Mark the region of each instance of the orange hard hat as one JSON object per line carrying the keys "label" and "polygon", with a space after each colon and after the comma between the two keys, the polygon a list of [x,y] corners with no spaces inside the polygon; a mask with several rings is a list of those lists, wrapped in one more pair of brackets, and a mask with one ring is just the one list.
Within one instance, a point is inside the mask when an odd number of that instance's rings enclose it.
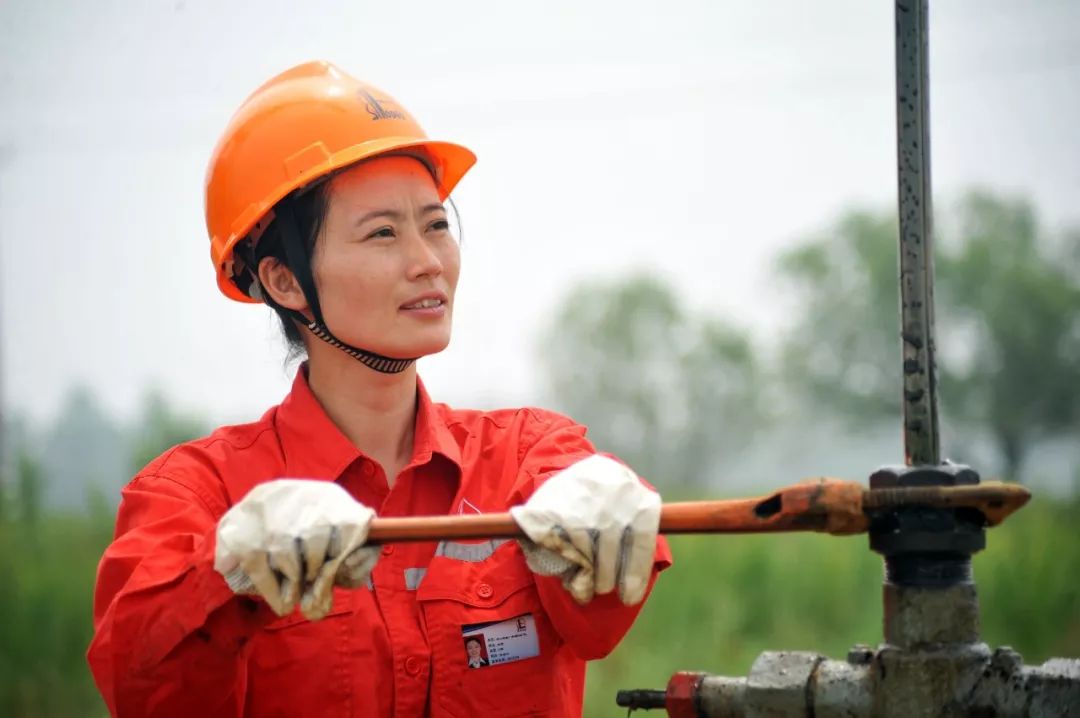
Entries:
{"label": "orange hard hat", "polygon": [[272,78],[247,98],[233,117],[211,156],[205,183],[206,221],[218,286],[227,297],[244,302],[258,302],[240,290],[233,280],[234,248],[238,242],[264,229],[274,204],[292,192],[309,185],[350,164],[386,153],[410,154],[422,160],[431,171],[443,200],[477,159],[466,147],[450,143],[431,141],[411,115],[387,94],[368,84],[356,80],[331,63],[319,61],[299,65]]}

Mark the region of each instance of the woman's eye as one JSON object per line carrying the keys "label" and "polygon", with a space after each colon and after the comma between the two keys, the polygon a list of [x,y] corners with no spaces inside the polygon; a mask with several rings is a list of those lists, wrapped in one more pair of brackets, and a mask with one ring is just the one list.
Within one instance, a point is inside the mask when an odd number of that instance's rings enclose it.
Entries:
{"label": "woman's eye", "polygon": [[372,233],[368,238],[394,238],[394,232],[392,228],[388,227],[384,227]]}
{"label": "woman's eye", "polygon": [[438,220],[433,222],[430,228],[437,231],[445,231],[449,230],[450,226],[448,220]]}

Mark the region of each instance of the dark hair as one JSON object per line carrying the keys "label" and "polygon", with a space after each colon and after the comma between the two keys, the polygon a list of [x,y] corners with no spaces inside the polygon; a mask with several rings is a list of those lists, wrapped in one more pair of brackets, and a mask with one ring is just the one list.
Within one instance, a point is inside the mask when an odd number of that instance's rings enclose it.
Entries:
{"label": "dark hair", "polygon": [[[284,200],[291,202],[299,234],[303,238],[305,249],[309,258],[313,257],[316,243],[326,216],[329,202],[329,182],[324,181],[302,193],[291,195]],[[288,266],[279,223],[275,219],[268,226],[258,241],[255,250],[255,265],[253,269],[257,275],[259,262],[266,257],[271,257]],[[288,349],[286,363],[306,357],[306,350],[303,339],[302,329],[286,310],[270,304],[279,319]],[[267,290],[262,288],[263,295],[267,295]]]}

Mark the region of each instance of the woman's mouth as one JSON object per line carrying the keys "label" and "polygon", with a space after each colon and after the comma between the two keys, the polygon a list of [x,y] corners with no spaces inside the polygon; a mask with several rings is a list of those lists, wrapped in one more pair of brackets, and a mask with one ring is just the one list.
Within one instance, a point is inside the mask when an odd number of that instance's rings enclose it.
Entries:
{"label": "woman's mouth", "polygon": [[444,302],[442,299],[436,298],[426,298],[417,302],[403,306],[402,308],[407,310],[422,309],[426,309],[443,306]]}
{"label": "woman's mouth", "polygon": [[415,299],[401,306],[400,310],[412,316],[420,318],[437,318],[442,316],[446,313],[447,301],[446,297],[441,295],[430,295]]}

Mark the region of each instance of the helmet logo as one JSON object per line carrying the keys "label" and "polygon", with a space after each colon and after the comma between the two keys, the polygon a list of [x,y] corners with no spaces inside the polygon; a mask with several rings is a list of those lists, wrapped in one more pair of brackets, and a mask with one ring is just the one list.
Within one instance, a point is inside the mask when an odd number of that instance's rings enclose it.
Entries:
{"label": "helmet logo", "polygon": [[405,115],[399,110],[388,109],[386,100],[380,101],[364,88],[358,91],[361,100],[365,101],[365,108],[371,116],[373,120],[392,119],[400,120],[405,119]]}

